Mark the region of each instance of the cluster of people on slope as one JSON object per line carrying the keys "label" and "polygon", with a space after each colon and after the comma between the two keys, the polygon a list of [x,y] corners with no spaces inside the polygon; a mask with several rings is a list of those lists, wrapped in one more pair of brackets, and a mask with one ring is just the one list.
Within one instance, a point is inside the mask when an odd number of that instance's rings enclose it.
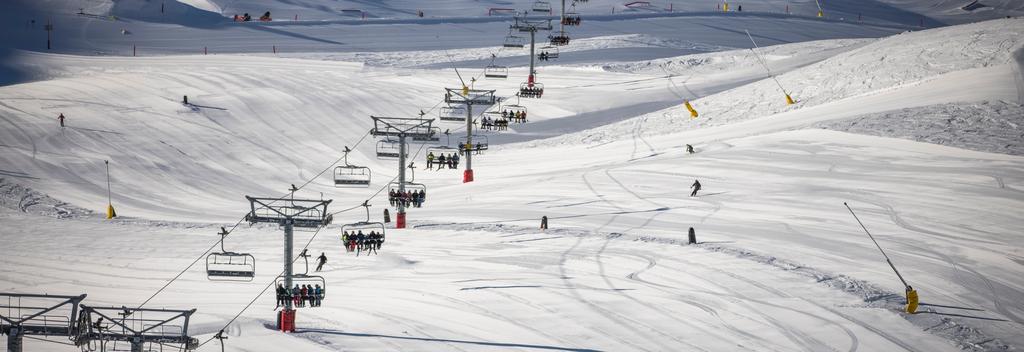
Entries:
{"label": "cluster of people on slope", "polygon": [[404,191],[399,191],[392,188],[389,192],[389,201],[392,206],[397,206],[400,204],[405,207],[413,206],[418,208],[421,207],[425,199],[425,190],[413,191],[406,190]]}
{"label": "cluster of people on slope", "polygon": [[342,237],[342,241],[344,244],[347,252],[352,252],[358,250],[357,254],[362,251],[366,251],[376,253],[381,247],[384,241],[384,237],[383,233],[377,233],[376,231],[372,231],[368,234],[364,234],[360,229],[356,233],[343,232]]}
{"label": "cluster of people on slope", "polygon": [[538,87],[524,87],[520,89],[519,95],[523,97],[528,97],[533,98],[531,97],[540,98],[543,93],[543,89]]}
{"label": "cluster of people on slope", "polygon": [[475,150],[477,155],[479,155],[481,151],[487,148],[487,145],[483,143],[478,143],[474,145],[471,143],[466,143],[460,142],[458,145],[459,153],[461,156],[465,152],[470,152]]}
{"label": "cluster of people on slope", "polygon": [[435,156],[433,152],[428,152],[427,159],[427,169],[432,169],[434,164],[437,164],[438,170],[440,170],[446,167],[449,169],[457,169],[459,162],[459,156],[454,153],[452,153],[447,156],[443,153],[439,153],[439,156]]}
{"label": "cluster of people on slope", "polygon": [[[234,15],[233,20],[236,22],[247,22],[252,21],[251,17],[248,13],[244,13],[244,14],[240,16],[237,14]],[[266,11],[263,16],[259,17],[259,21],[266,22],[272,21],[271,15],[269,11]]]}
{"label": "cluster of people on slope", "polygon": [[318,284],[312,285],[305,284],[303,285],[296,284],[293,288],[286,288],[280,283],[276,289],[277,297],[277,306],[285,306],[287,301],[291,301],[295,307],[307,307],[316,307],[320,307],[325,295],[325,289]]}
{"label": "cluster of people on slope", "polygon": [[481,128],[488,130],[499,130],[497,131],[507,130],[508,124],[509,121],[506,118],[492,119],[486,116],[485,115],[481,121]]}
{"label": "cluster of people on slope", "polygon": [[569,26],[575,25],[577,26],[581,24],[581,18],[578,14],[577,16],[568,16],[564,17],[561,21],[563,25],[571,25]]}

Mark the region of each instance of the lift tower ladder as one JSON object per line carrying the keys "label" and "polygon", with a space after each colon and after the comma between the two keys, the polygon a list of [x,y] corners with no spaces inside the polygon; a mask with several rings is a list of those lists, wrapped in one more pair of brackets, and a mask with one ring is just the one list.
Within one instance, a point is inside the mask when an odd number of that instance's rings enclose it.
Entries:
{"label": "lift tower ladder", "polygon": [[[291,193],[291,198],[261,198],[246,196],[250,203],[250,211],[244,218],[250,223],[274,223],[280,225],[284,231],[284,267],[283,274],[285,287],[292,287],[293,277],[293,231],[295,227],[302,228],[317,228],[329,225],[334,217],[327,212],[327,207],[333,200],[320,200],[294,199],[294,192],[298,190],[292,184]],[[292,300],[286,300],[284,309],[279,313],[277,322],[279,331],[294,332],[295,312]]]}
{"label": "lift tower ladder", "polygon": [[[386,117],[371,116],[375,126],[369,131],[373,136],[398,137],[400,145],[400,150],[406,150],[406,137],[417,138],[429,138],[435,131],[431,130],[434,119],[410,118]],[[399,192],[404,192],[406,182],[405,178],[406,154],[400,152],[398,163],[399,181]],[[406,210],[403,203],[399,202],[396,220],[396,228],[406,228]]]}
{"label": "lift tower ladder", "polygon": [[[474,178],[472,167],[472,144],[473,122],[472,113],[474,105],[484,105],[489,106],[495,104],[495,90],[487,90],[471,89],[464,87],[458,89],[450,88],[446,88],[445,102],[451,104],[461,104],[466,106],[466,142],[462,148],[465,153],[465,160],[464,183],[472,182]],[[531,44],[531,56],[533,47]],[[531,66],[533,61],[531,57]]]}

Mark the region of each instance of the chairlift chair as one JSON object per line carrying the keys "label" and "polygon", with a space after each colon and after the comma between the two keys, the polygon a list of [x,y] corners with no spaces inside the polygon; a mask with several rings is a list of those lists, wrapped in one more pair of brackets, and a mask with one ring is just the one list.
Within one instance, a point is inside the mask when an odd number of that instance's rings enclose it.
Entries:
{"label": "chairlift chair", "polygon": [[220,244],[221,244],[221,252],[213,252],[207,256],[206,269],[209,281],[252,281],[255,273],[255,259],[251,254],[243,253],[229,252],[224,249],[224,238],[227,236],[228,232],[222,228]]}
{"label": "chairlift chair", "polygon": [[524,48],[529,40],[525,37],[512,35],[508,35],[505,39],[503,46],[510,48]]}
{"label": "chairlift chair", "polygon": [[441,132],[439,127],[431,127],[429,131],[430,131],[430,135],[414,135],[412,138],[413,141],[426,142],[435,142],[439,141]]}
{"label": "chairlift chair", "polygon": [[494,65],[490,65],[485,67],[484,74],[485,78],[499,78],[504,79],[508,77],[508,69],[506,66]]}
{"label": "chairlift chair", "polygon": [[439,113],[439,119],[443,121],[447,121],[466,122],[467,109],[463,106],[445,106],[440,108]]}
{"label": "chairlift chair", "polygon": [[557,59],[559,56],[559,50],[557,46],[549,45],[545,45],[539,49],[540,53],[537,54],[539,59],[543,53],[546,55],[548,59]]}
{"label": "chairlift chair", "polygon": [[346,146],[344,152],[344,165],[337,166],[334,171],[334,183],[336,187],[369,187],[372,173],[370,168],[361,166],[352,165],[347,162],[347,154],[352,151]]}
{"label": "chairlift chair", "polygon": [[[386,240],[385,225],[380,222],[371,222],[367,220],[343,225],[341,229],[341,238],[343,242],[343,246],[347,252],[362,250],[358,246],[354,246],[356,240],[351,236],[354,236],[361,232],[365,235],[369,235],[372,233],[379,234],[381,242],[382,243]],[[349,241],[345,243],[345,235],[349,235]]]}
{"label": "chairlift chair", "polygon": [[533,83],[525,82],[520,85],[520,90],[518,94],[519,97],[528,98],[541,98],[544,92],[544,88],[543,84],[535,82]]}
{"label": "chairlift chair", "polygon": [[538,0],[533,3],[532,10],[535,12],[546,12],[550,14],[551,12],[551,4],[547,1],[542,0]]}
{"label": "chairlift chair", "polygon": [[[292,274],[292,286],[287,289],[293,289],[296,285],[301,288],[307,286],[316,288],[318,286],[322,289],[321,296],[317,298],[320,301],[325,300],[326,294],[326,281],[322,276],[314,275],[310,275],[307,273],[302,274]],[[279,276],[276,280],[275,287],[283,287],[285,281],[283,276]],[[302,304],[304,305],[293,305],[293,308],[311,308],[315,306]],[[308,263],[307,265],[307,272],[308,270]]]}
{"label": "chairlift chair", "polygon": [[481,151],[488,149],[489,145],[488,137],[484,135],[473,134],[472,137],[473,141],[471,146],[466,145],[467,140],[466,137],[461,137],[459,140],[459,145],[462,150],[469,152],[475,151],[478,153]]}
{"label": "chairlift chair", "polygon": [[550,36],[549,34],[550,45],[557,46],[564,46],[569,44],[570,38],[567,32],[563,31],[559,31],[557,32],[553,32]]}
{"label": "chairlift chair", "polygon": [[575,10],[575,3],[570,11],[565,13],[561,21],[561,25],[572,26],[578,26],[582,23],[579,14]]}
{"label": "chairlift chair", "polygon": [[[399,141],[391,140],[382,140],[377,142],[376,152],[378,159],[390,159],[399,158],[400,148],[401,150],[401,145]],[[408,147],[407,145],[403,153],[407,156],[408,154]]]}
{"label": "chairlift chair", "polygon": [[[527,107],[516,104],[509,104],[502,107],[502,111],[508,111],[510,116],[514,116],[518,113],[527,114]],[[528,121],[528,117],[521,119],[517,119],[512,117],[508,117],[510,121],[518,123],[524,123]]]}

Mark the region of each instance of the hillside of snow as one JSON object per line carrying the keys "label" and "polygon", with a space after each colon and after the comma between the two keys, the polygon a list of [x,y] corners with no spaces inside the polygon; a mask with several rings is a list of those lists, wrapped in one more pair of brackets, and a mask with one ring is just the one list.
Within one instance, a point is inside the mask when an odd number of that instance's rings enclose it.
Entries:
{"label": "hillside of snow", "polygon": [[[624,2],[592,0],[576,7],[585,18],[559,59],[539,64],[536,76],[546,89],[541,100],[515,97],[528,72],[526,50],[500,47],[510,18],[485,14],[489,7],[529,8],[534,2],[441,0],[415,15],[423,2],[396,0],[378,2],[301,0],[21,1],[0,15],[0,63],[0,267],[0,292],[88,295],[88,305],[197,309],[188,331],[203,343],[198,351],[552,350],[557,351],[1013,351],[1024,347],[1024,134],[1024,18],[1004,18],[1024,11],[1015,0],[983,0],[970,12],[954,1],[888,0],[823,3],[826,18],[815,18],[815,2],[770,0],[744,4],[743,13],[714,11],[719,2],[700,0],[626,7]],[[387,240],[377,254],[345,252],[339,240],[342,225],[398,212],[385,198],[400,166],[396,160],[376,157],[383,139],[370,136],[371,116],[439,118],[444,91],[466,83],[529,109],[528,124],[511,124],[508,131],[473,131],[491,147],[472,157],[476,180],[464,184],[460,170],[427,168],[425,154],[466,137],[465,122],[432,122],[451,137],[410,145],[410,177],[426,188],[426,203],[408,210],[409,229],[386,228]],[[246,224],[247,196],[283,197],[293,185],[296,198],[331,199],[332,225],[296,232],[295,249],[330,258],[320,274],[328,288],[323,307],[299,309],[295,334],[275,332],[273,285],[283,265],[281,229],[275,224]],[[252,282],[210,282],[203,259],[222,248],[254,255],[257,268]],[[373,181],[366,188],[335,188],[333,168],[345,162],[371,168]],[[859,224],[861,220],[922,299],[918,314],[904,314],[904,287]],[[25,340],[30,351],[75,351],[65,336]],[[744,30],[749,30],[770,70],[798,102],[787,106],[777,84],[765,72]],[[273,23],[231,23],[232,13],[275,13]],[[494,63],[510,66],[506,80],[482,78],[482,66]],[[56,23],[54,49],[44,49],[43,17]],[[692,120],[681,101],[690,100],[701,116]],[[102,219],[109,199],[120,216]],[[216,234],[223,226],[232,231],[221,247]],[[699,243],[687,245],[688,229],[694,228]],[[221,329],[231,337],[220,343],[212,337]],[[474,117],[496,107],[475,106]],[[704,186],[691,197],[694,180]],[[538,229],[543,215],[551,228]]]}

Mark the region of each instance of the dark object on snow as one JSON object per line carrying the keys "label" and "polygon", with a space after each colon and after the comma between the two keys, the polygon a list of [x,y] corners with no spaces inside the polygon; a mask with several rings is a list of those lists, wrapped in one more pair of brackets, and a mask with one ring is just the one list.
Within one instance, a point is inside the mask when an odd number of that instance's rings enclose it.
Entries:
{"label": "dark object on snow", "polygon": [[694,228],[690,227],[688,231],[688,244],[697,244],[697,242]]}
{"label": "dark object on snow", "polygon": [[542,216],[540,229],[544,230],[548,229],[548,220],[547,216]]}
{"label": "dark object on snow", "polygon": [[692,197],[696,196],[697,192],[701,189],[701,185],[698,180],[694,180],[696,181],[691,185],[691,188],[693,188],[693,190],[690,196]]}
{"label": "dark object on snow", "polygon": [[64,120],[65,120],[65,116],[61,113],[58,117],[59,123],[61,128],[65,127]]}
{"label": "dark object on snow", "polygon": [[390,223],[391,221],[391,219],[390,214],[388,209],[384,209],[383,214],[385,223]]}
{"label": "dark object on snow", "polygon": [[692,154],[694,153],[694,149],[692,145],[688,144],[686,144],[686,152],[690,154]]}
{"label": "dark object on snow", "polygon": [[187,96],[188,95],[184,95],[183,98],[183,99],[182,103],[186,105],[188,105],[189,104]]}

